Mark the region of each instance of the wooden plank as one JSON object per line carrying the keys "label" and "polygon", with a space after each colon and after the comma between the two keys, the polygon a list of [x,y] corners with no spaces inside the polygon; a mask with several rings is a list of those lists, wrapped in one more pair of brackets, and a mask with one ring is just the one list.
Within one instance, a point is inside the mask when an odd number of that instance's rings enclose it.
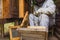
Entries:
{"label": "wooden plank", "polygon": [[10,5],[8,4],[10,4],[10,0],[3,0],[3,17],[5,18],[9,18],[9,9]]}
{"label": "wooden plank", "polygon": [[20,26],[23,26],[25,22],[26,20],[27,22],[28,17],[27,19],[28,15],[28,11],[26,11],[25,15],[22,22]]}
{"label": "wooden plank", "polygon": [[24,16],[24,0],[19,0],[19,18],[23,18]]}
{"label": "wooden plank", "polygon": [[0,0],[0,19],[4,18],[3,17],[3,0]]}

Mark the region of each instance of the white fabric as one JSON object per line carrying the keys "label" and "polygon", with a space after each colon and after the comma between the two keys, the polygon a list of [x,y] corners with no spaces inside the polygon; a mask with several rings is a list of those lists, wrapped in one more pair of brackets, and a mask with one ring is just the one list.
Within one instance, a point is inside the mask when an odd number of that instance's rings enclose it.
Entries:
{"label": "white fabric", "polygon": [[30,14],[29,16],[29,20],[30,26],[43,26],[48,27],[49,25],[49,18],[46,14],[42,14],[38,17],[34,16],[36,15]]}
{"label": "white fabric", "polygon": [[[49,24],[49,21],[50,21],[50,24],[52,24],[53,25],[55,23],[55,19],[54,18],[55,18],[55,9],[56,9],[56,7],[54,3],[53,0],[46,0],[42,6],[42,7],[34,6],[34,13],[29,15],[30,26],[36,26],[39,25],[39,26],[45,26],[48,27]],[[48,17],[46,14],[52,14],[53,16],[52,17]],[[35,14],[37,14],[38,13],[41,15],[38,17],[35,16]],[[43,13],[43,14],[40,14],[40,13]],[[37,22],[39,21],[39,24]],[[36,25],[33,24],[36,23]],[[34,15],[33,14],[34,14]]]}
{"label": "white fabric", "polygon": [[43,5],[43,6],[39,8],[36,12],[39,13],[37,12],[47,13],[47,15],[49,11],[52,15],[53,13],[54,15],[56,7],[53,1],[54,0],[46,0]]}

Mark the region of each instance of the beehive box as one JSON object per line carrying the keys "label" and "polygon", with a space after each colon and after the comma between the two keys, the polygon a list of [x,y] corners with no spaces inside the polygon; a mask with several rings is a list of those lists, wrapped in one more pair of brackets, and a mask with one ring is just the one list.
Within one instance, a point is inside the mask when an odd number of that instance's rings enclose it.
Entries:
{"label": "beehive box", "polygon": [[45,27],[41,27],[37,28],[33,27],[35,28],[20,28],[18,29],[20,34],[21,34],[21,40],[49,40],[47,39],[48,37],[48,33]]}

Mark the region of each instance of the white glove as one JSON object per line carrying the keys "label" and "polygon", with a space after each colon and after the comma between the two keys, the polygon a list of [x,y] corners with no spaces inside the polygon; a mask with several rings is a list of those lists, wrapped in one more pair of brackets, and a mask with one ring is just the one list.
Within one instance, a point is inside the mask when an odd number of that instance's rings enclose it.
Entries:
{"label": "white glove", "polygon": [[40,13],[36,11],[32,14],[34,14],[36,16],[40,15]]}
{"label": "white glove", "polygon": [[34,13],[34,15],[39,13],[35,11],[34,11],[33,15]]}
{"label": "white glove", "polygon": [[45,9],[41,8],[37,10],[37,12],[42,13],[46,13]]}
{"label": "white glove", "polygon": [[45,8],[40,8],[40,10],[39,8],[37,12],[41,13],[42,15],[42,13],[45,14],[50,14],[50,12]]}

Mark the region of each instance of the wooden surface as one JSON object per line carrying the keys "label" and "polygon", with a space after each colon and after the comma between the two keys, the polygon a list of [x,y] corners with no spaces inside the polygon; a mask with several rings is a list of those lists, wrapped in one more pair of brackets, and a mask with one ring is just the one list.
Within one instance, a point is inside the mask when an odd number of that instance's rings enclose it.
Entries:
{"label": "wooden surface", "polygon": [[[21,39],[24,40],[29,40],[27,39],[32,40],[48,40],[48,33],[49,32],[40,30],[37,28],[38,29],[32,28],[20,28],[18,29],[17,29],[21,35]],[[41,29],[41,28],[40,27],[40,29]]]}
{"label": "wooden surface", "polygon": [[0,0],[0,19],[4,18],[3,17],[3,0]]}
{"label": "wooden surface", "polygon": [[2,7],[1,10],[2,11],[1,14],[0,19],[3,18],[15,18],[13,17],[18,18],[23,18],[24,16],[24,0],[16,0],[18,1],[14,0],[1,0],[0,5]]}
{"label": "wooden surface", "polygon": [[[58,40],[58,38],[54,36],[50,36],[49,39],[50,40]],[[9,38],[0,38],[0,40],[9,40]]]}
{"label": "wooden surface", "polygon": [[24,16],[24,0],[19,0],[19,18],[23,18]]}
{"label": "wooden surface", "polygon": [[56,11],[58,11],[56,15],[56,22],[55,33],[57,38],[60,39],[60,0],[56,0],[56,3],[55,3],[58,10]]}
{"label": "wooden surface", "polygon": [[3,18],[9,18],[9,12],[10,0],[4,0],[6,1],[3,0]]}

